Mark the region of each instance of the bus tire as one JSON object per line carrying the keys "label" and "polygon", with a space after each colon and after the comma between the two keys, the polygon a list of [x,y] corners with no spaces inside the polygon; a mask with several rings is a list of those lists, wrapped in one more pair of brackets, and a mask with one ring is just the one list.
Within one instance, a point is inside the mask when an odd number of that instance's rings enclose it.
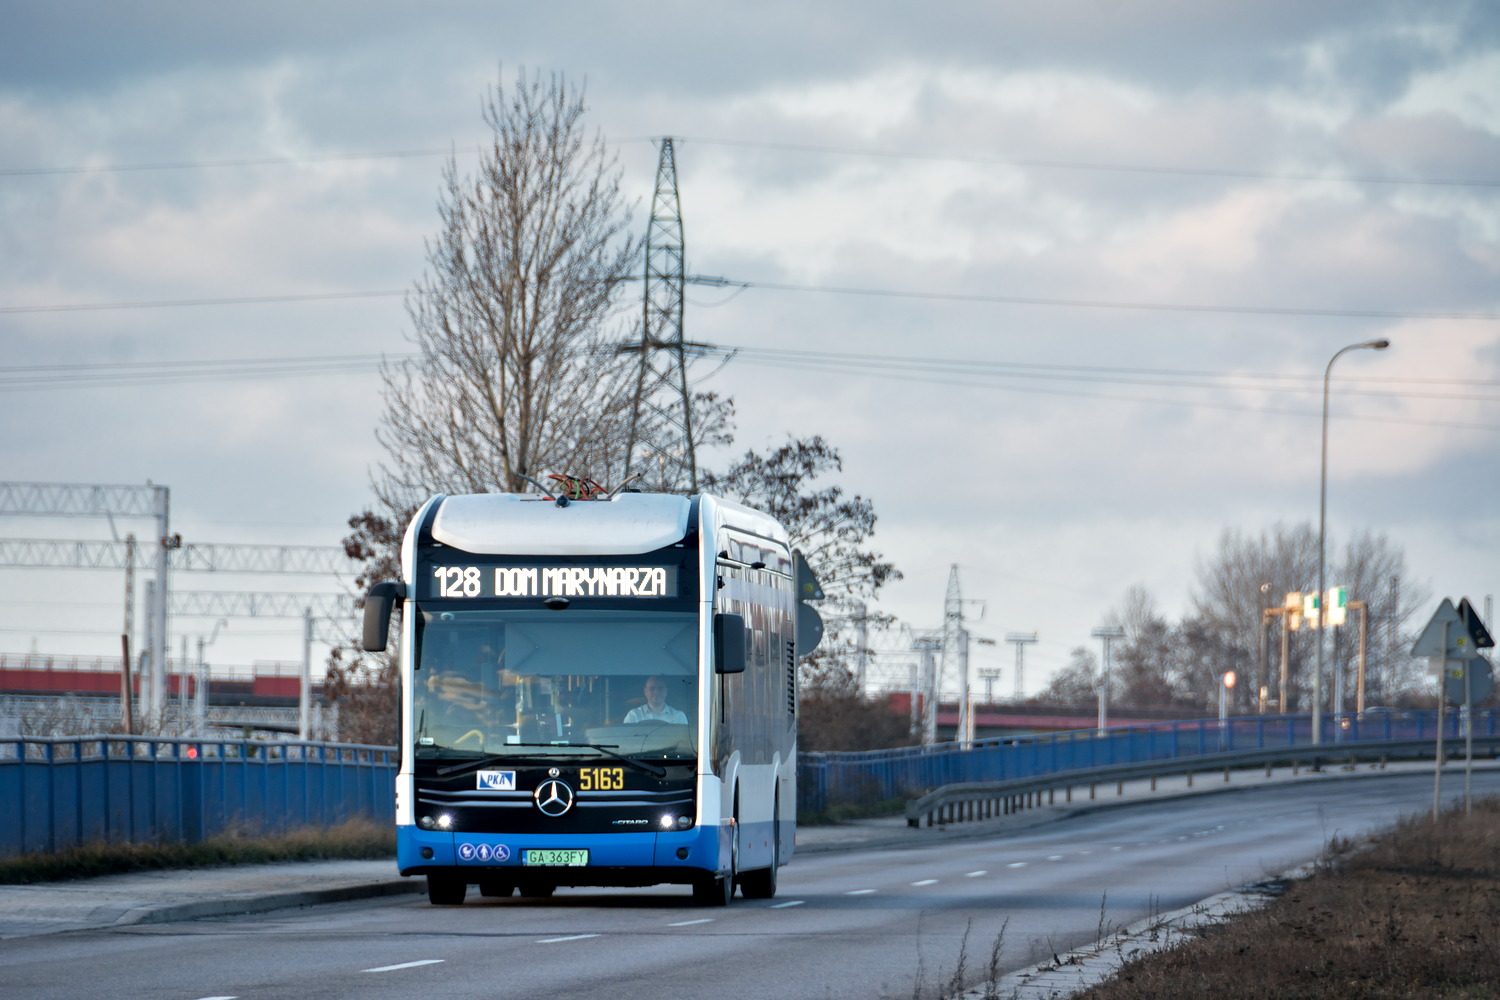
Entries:
{"label": "bus tire", "polygon": [[707,906],[727,906],[731,902],[734,892],[734,878],[732,874],[724,875],[704,875],[693,883],[693,899],[696,904]]}
{"label": "bus tire", "polygon": [[749,871],[741,874],[739,882],[741,894],[748,899],[769,899],[774,897],[777,891],[778,869],[774,864],[768,868]]}
{"label": "bus tire", "polygon": [[449,875],[427,874],[427,892],[430,904],[448,906],[463,904],[467,890],[467,884],[462,878]]}

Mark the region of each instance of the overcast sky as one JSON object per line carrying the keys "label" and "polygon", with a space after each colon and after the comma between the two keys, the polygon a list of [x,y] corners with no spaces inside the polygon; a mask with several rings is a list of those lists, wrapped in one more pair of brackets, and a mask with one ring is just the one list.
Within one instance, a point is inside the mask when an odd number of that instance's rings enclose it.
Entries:
{"label": "overcast sky", "polygon": [[[333,2],[253,5],[10,1],[0,11],[0,481],[168,484],[175,528],[189,541],[337,544],[347,516],[368,504],[380,383],[372,370],[101,383],[82,378],[153,363],[405,353],[409,326],[398,294],[422,272],[424,239],[434,233],[443,150],[471,164],[483,92],[523,68],[587,82],[591,124],[614,144],[643,234],[657,159],[652,137],[675,136],[689,273],[799,289],[690,289],[685,334],[695,342],[836,355],[817,365],[758,364],[748,351],[708,381],[738,403],[740,449],[818,432],[844,453],[843,486],[873,499],[881,518],[874,544],[905,572],[881,606],[917,628],[939,626],[949,567],[957,563],[976,635],[1036,630],[1025,686],[1034,692],[1137,583],[1174,619],[1189,606],[1197,568],[1227,527],[1250,532],[1317,519],[1321,374],[1340,347],[1385,336],[1393,347],[1341,357],[1332,387],[1328,511],[1333,542],[1373,529],[1404,549],[1414,582],[1477,602],[1500,587],[1500,13],[1495,3],[1081,1],[1045,3],[577,4]],[[119,630],[119,573],[0,570],[0,653],[113,654]],[[224,664],[300,659],[300,622],[238,619],[218,639],[211,657]],[[0,537],[108,538],[107,523],[0,517]],[[192,589],[332,589],[332,581],[179,576]],[[1010,692],[1013,653],[1005,646],[976,650],[976,666],[1004,668],[999,690]],[[313,300],[89,309],[63,307],[296,297]],[[180,619],[172,643],[207,632],[213,621]],[[875,375],[859,364],[880,357],[914,359]]]}

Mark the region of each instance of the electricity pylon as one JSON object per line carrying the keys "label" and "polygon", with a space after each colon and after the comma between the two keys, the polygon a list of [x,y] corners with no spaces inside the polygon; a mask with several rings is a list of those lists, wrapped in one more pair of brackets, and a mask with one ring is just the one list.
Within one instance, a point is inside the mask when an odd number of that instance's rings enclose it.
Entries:
{"label": "electricity pylon", "polygon": [[643,323],[639,347],[639,362],[625,460],[625,477],[640,472],[649,484],[659,475],[658,489],[688,489],[696,494],[698,485],[690,390],[688,386],[683,332],[684,240],[672,138],[660,139],[658,168],[644,255]]}

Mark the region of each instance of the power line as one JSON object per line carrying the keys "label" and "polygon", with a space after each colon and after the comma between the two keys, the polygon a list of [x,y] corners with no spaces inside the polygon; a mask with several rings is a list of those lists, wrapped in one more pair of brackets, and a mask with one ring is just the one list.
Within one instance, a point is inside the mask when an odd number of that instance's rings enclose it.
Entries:
{"label": "power line", "polygon": [[67,364],[26,366],[0,366],[0,389],[80,388],[231,380],[236,379],[337,374],[361,374],[379,371],[386,363],[398,363],[418,356],[410,353],[395,355],[376,354],[218,360]]}
{"label": "power line", "polygon": [[[1500,319],[1500,313],[1418,310],[1341,309],[1240,304],[1182,303],[1101,299],[1086,299],[926,291],[914,289],[878,288],[733,280],[721,277],[694,275],[685,277],[687,283],[710,287],[815,293],[902,299],[1048,307],[1217,314],[1285,316],[1398,320],[1435,319],[1490,322]],[[14,314],[284,303],[405,296],[408,292],[400,290],[368,291],[126,302],[0,306],[0,314]]]}
{"label": "power line", "polygon": [[[755,365],[803,370],[831,370],[849,374],[888,374],[910,381],[947,381],[940,376],[975,378],[1117,384],[1198,389],[1303,393],[1318,391],[1322,376],[1312,374],[1074,365],[990,360],[977,358],[892,355],[719,345],[691,345],[690,350],[698,356]],[[186,361],[140,362],[117,364],[93,363],[0,367],[0,388],[69,388],[339,373],[362,373],[418,359],[417,353],[407,353]],[[1341,391],[1345,394],[1397,398],[1485,401],[1500,401],[1498,396],[1416,391],[1423,387],[1500,387],[1500,379],[1477,379],[1363,376],[1334,376],[1333,382],[1352,387]],[[1391,387],[1386,389],[1351,388],[1367,384]]]}
{"label": "power line", "polygon": [[18,306],[0,306],[0,314],[12,314],[120,310],[283,303],[398,297],[408,293],[403,290],[378,290],[342,292],[190,299],[154,300],[71,304],[67,303]]}
{"label": "power line", "polygon": [[1269,171],[1209,167],[1066,160],[1019,156],[943,153],[751,140],[739,140],[688,136],[683,141],[739,148],[755,148],[804,153],[859,156],[875,158],[967,163],[1044,169],[1182,176],[1298,182],[1458,187],[1500,187],[1500,179],[1480,178],[1445,178]]}
{"label": "power line", "polygon": [[[827,370],[871,374],[889,373],[911,381],[945,381],[924,376],[957,376],[1002,379],[1099,383],[1226,391],[1297,393],[1316,394],[1321,385],[1308,384],[1317,376],[1244,372],[1215,372],[1029,364],[963,359],[883,356],[770,349],[724,347],[699,353],[765,366],[805,370]],[[1394,398],[1500,402],[1500,396],[1455,393],[1451,391],[1427,392],[1351,388],[1341,390],[1342,394]],[[1392,379],[1379,381],[1440,386],[1465,385],[1500,388],[1500,380]],[[1343,376],[1335,382],[1358,383],[1377,380]],[[949,384],[977,384],[970,381]]]}
{"label": "power line", "polygon": [[35,176],[138,172],[264,166],[292,166],[310,163],[347,162],[428,157],[451,154],[454,148],[444,149],[427,149],[358,153],[309,154],[300,156],[255,157],[164,161],[129,164],[94,164],[59,166],[0,168],[0,176]]}
{"label": "power line", "polygon": [[[1254,180],[1305,183],[1342,183],[1389,186],[1472,187],[1489,188],[1500,187],[1500,179],[1270,171],[1233,168],[1072,160],[1030,156],[919,151],[697,136],[680,138],[698,144],[813,154],[1019,167],[1037,169]],[[47,176],[277,166],[423,158],[452,155],[463,146],[354,153],[336,153],[208,159],[190,159],[132,163],[114,163],[0,168],[0,177]],[[616,144],[658,141],[659,137],[632,136],[613,139]]]}
{"label": "power line", "polygon": [[891,289],[744,281],[702,276],[690,276],[689,283],[722,287],[867,296],[872,297],[1054,307],[1197,313],[1407,320],[1411,319],[1500,320],[1500,313],[1482,313],[1289,307],[1246,304],[1181,303],[1100,299],[1072,299],[1045,297],[920,291],[909,289]]}
{"label": "power line", "polygon": [[[1194,409],[1209,409],[1270,415],[1316,417],[1316,412],[1252,405],[1244,405],[1211,400],[1186,400],[1156,396],[1127,395],[1116,393],[1073,391],[1034,386],[983,382],[961,377],[942,377],[936,374],[911,374],[896,370],[870,370],[861,373],[869,377],[908,382],[915,381],[966,388],[1000,389],[1004,391],[1100,400],[1190,407]],[[1486,431],[1500,431],[1500,425],[1492,425],[1402,417],[1370,415],[1345,416],[1339,419],[1407,425],[1415,425]],[[766,363],[774,367],[800,367],[794,364]],[[1400,394],[1392,393],[1386,396],[1400,398]],[[1205,385],[1197,388],[1221,388]],[[1444,395],[1436,398],[1453,398]]]}

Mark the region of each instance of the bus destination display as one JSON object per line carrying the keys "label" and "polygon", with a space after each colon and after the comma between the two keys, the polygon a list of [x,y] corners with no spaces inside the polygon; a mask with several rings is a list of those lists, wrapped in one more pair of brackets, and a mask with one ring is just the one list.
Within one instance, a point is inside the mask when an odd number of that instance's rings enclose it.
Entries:
{"label": "bus destination display", "polygon": [[550,597],[677,598],[677,566],[595,566],[517,567],[464,565],[460,566],[435,566],[429,579],[429,598],[467,598]]}

